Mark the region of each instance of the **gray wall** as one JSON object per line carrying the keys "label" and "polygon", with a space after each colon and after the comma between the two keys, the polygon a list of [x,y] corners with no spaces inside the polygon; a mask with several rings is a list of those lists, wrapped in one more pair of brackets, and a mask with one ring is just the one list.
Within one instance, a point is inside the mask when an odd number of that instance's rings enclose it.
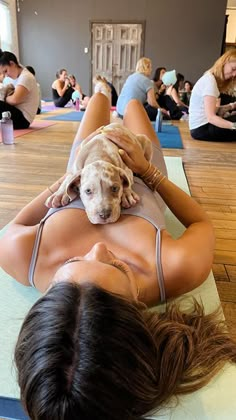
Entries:
{"label": "gray wall", "polygon": [[19,41],[20,61],[25,65],[31,65],[35,68],[38,80],[41,85],[43,97],[51,97],[51,84],[55,77],[56,70],[65,67],[70,72],[74,73],[86,94],[91,94],[90,49],[88,54],[84,54],[84,47],[90,47],[91,38],[90,33],[90,20],[125,21],[146,20],[144,55],[152,59],[154,68],[165,65],[168,69],[174,69],[184,74],[185,78],[195,82],[206,69],[210,67],[220,54],[224,27],[226,4],[228,0],[94,0],[74,0],[66,2],[65,0],[25,0],[21,3],[21,11],[17,15]]}

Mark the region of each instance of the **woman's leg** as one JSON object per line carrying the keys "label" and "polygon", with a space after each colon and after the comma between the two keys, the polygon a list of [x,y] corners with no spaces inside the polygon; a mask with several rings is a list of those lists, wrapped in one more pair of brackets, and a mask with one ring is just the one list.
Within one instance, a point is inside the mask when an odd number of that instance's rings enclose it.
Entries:
{"label": "woman's leg", "polygon": [[167,170],[162,150],[160,143],[157,137],[153,127],[143,106],[138,100],[134,99],[130,101],[126,107],[123,121],[125,126],[131,131],[135,134],[145,134],[153,143],[153,154],[152,163],[159,168],[162,173],[167,176]]}
{"label": "woman's leg", "polygon": [[13,128],[16,129],[24,129],[28,128],[30,124],[29,121],[27,121],[23,115],[23,113],[17,108],[11,105],[4,101],[0,101],[0,120],[2,116],[2,113],[6,111],[10,111],[11,114],[11,118],[13,122]]}
{"label": "woman's leg", "polygon": [[125,126],[131,131],[135,134],[144,134],[148,136],[151,141],[157,145],[161,150],[161,146],[153,127],[143,106],[138,100],[132,99],[126,107],[123,120]]}
{"label": "woman's leg", "polygon": [[60,97],[55,99],[54,102],[55,106],[60,107],[65,107],[66,104],[71,100],[74,89],[70,87],[70,88],[66,89],[68,90],[64,93],[64,95]]}
{"label": "woman's leg", "polygon": [[92,96],[89,101],[84,115],[75,138],[75,141],[80,141],[84,139],[101,126],[106,125],[110,123],[110,105],[108,99],[105,95],[101,93],[97,93]]}
{"label": "woman's leg", "polygon": [[95,93],[91,98],[88,103],[85,113],[81,122],[77,133],[74,140],[71,150],[69,161],[67,166],[67,170],[70,170],[73,164],[74,159],[77,148],[80,142],[100,127],[106,125],[110,124],[110,104],[108,98],[104,94],[100,93]]}
{"label": "woman's leg", "polygon": [[221,142],[229,142],[236,141],[236,130],[232,130],[228,129],[220,128],[209,123],[205,125],[197,128],[190,131],[191,135],[194,139],[206,141]]}

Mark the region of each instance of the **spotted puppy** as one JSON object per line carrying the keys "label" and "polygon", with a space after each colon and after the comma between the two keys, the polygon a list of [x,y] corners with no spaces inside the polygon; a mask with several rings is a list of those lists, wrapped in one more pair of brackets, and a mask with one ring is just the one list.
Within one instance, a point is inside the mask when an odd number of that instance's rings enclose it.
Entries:
{"label": "spotted puppy", "polygon": [[1,82],[0,85],[0,101],[5,101],[7,96],[9,96],[13,94],[15,89],[13,84],[11,84],[3,85]]}
{"label": "spotted puppy", "polygon": [[82,141],[78,149],[73,166],[72,172],[67,175],[57,192],[50,196],[46,202],[47,207],[56,207],[65,206],[77,196],[79,195],[84,205],[88,218],[92,224],[105,224],[117,221],[120,215],[121,207],[128,208],[135,205],[139,200],[139,196],[132,190],[133,180],[133,173],[124,163],[119,153],[119,148],[108,137],[110,133],[121,135],[127,135],[134,142],[138,142],[144,151],[145,156],[149,161],[152,156],[152,147],[151,142],[146,135],[135,135],[125,127],[117,123],[113,123],[102,128],[97,134]]}

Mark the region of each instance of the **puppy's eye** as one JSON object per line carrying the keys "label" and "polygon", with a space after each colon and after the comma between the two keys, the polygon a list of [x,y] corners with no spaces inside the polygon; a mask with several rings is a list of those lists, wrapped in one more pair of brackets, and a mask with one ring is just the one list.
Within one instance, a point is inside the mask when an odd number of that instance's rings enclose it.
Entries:
{"label": "puppy's eye", "polygon": [[111,187],[111,191],[115,193],[119,191],[119,186],[112,185],[114,186]]}
{"label": "puppy's eye", "polygon": [[92,191],[90,188],[87,188],[85,191],[86,194],[89,195],[93,192]]}

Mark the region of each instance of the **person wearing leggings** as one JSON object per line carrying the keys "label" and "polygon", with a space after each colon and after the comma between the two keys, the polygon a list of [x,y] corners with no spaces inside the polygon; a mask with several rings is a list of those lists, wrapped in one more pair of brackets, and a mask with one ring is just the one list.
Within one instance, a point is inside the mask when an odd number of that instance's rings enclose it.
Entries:
{"label": "person wearing leggings", "polygon": [[14,129],[23,129],[28,128],[34,119],[38,109],[39,97],[37,85],[35,78],[28,70],[19,63],[15,55],[8,51],[0,51],[0,73],[4,74],[3,85],[10,81],[15,87],[13,94],[5,97],[4,100],[0,100],[0,119],[3,112],[10,111]]}
{"label": "person wearing leggings", "polygon": [[232,102],[225,105],[219,106],[218,102],[220,94],[233,89],[236,84],[235,80],[236,72],[236,49],[232,49],[224,53],[204,75],[195,84],[191,95],[189,109],[189,124],[191,135],[194,139],[210,141],[236,141],[236,122],[234,122],[234,112],[236,109],[236,102]]}

